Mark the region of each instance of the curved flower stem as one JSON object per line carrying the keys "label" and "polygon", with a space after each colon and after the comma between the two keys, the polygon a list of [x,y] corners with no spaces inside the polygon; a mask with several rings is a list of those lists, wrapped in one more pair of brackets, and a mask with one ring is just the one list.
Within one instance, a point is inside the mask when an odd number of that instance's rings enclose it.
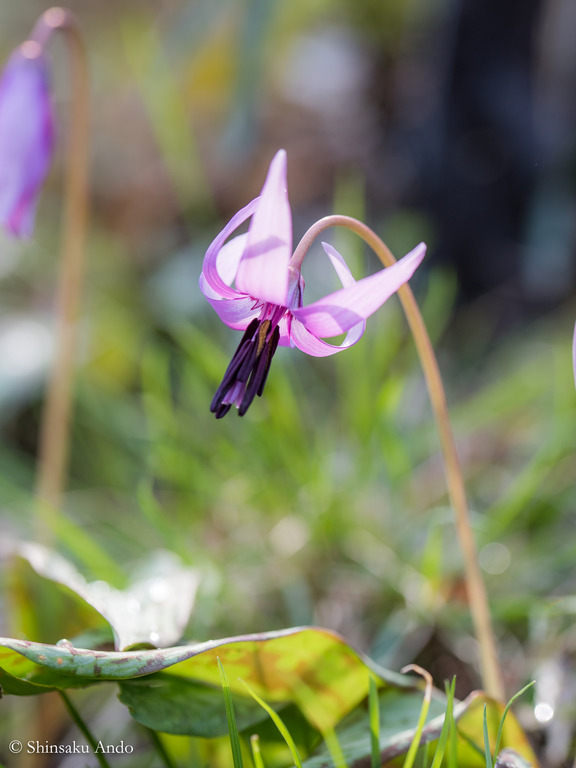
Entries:
{"label": "curved flower stem", "polygon": [[[422,316],[410,287],[406,284],[399,289],[398,294],[417,348],[435,415],[443,457],[447,484],[455,515],[456,528],[463,556],[469,604],[476,636],[479,644],[482,681],[487,693],[499,700],[504,700],[504,692],[487,595],[478,562],[477,548],[471,527],[464,481],[449,416],[443,384],[435,354]],[[334,215],[319,220],[306,233],[296,248],[290,266],[299,269],[305,254],[316,237],[326,229],[335,226],[345,227],[361,237],[374,251],[385,267],[392,266],[396,260],[382,240],[366,225],[348,216]]]}
{"label": "curved flower stem", "polygon": [[71,91],[69,126],[68,155],[65,180],[65,209],[63,215],[55,340],[56,347],[52,370],[49,380],[40,430],[37,485],[38,510],[37,523],[39,536],[46,540],[53,530],[54,516],[61,501],[69,449],[69,433],[78,317],[83,275],[85,243],[88,213],[88,72],[86,52],[77,22],[70,12],[61,8],[51,8],[41,16],[30,39],[44,48],[55,31],[63,32],[66,41],[70,63]]}

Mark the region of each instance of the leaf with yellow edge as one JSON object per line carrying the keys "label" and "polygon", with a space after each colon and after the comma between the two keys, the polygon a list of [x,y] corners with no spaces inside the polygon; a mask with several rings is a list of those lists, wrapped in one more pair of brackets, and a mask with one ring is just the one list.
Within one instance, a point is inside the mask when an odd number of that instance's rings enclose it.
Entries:
{"label": "leaf with yellow edge", "polygon": [[[0,637],[0,680],[5,692],[17,695],[55,689],[84,686],[104,681],[126,681],[160,672],[167,678],[173,676],[198,683],[219,687],[220,683],[217,656],[221,658],[229,676],[232,693],[244,694],[237,678],[245,679],[255,692],[272,704],[295,703],[313,727],[323,731],[333,727],[367,695],[369,673],[375,673],[385,686],[402,689],[414,687],[399,675],[384,670],[347,644],[340,636],[330,631],[316,628],[295,628],[280,631],[234,637],[162,649],[109,652],[76,648],[65,640],[56,646]],[[21,689],[24,682],[28,690]]]}

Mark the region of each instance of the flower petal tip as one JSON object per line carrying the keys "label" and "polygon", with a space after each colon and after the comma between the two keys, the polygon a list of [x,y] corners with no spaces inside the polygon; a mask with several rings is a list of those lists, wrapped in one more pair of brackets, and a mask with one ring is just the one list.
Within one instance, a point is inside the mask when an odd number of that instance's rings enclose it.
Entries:
{"label": "flower petal tip", "polygon": [[285,150],[279,150],[272,160],[249,228],[247,243],[236,273],[236,288],[241,292],[258,299],[282,306],[287,306],[288,298],[288,266],[292,251],[292,222],[287,190],[286,155]]}
{"label": "flower petal tip", "polygon": [[427,245],[426,243],[422,241],[412,250],[412,253],[418,253],[423,258],[427,251]]}
{"label": "flower petal tip", "polygon": [[285,167],[287,164],[287,153],[285,149],[282,148],[277,151],[272,160],[271,165],[274,164]]}

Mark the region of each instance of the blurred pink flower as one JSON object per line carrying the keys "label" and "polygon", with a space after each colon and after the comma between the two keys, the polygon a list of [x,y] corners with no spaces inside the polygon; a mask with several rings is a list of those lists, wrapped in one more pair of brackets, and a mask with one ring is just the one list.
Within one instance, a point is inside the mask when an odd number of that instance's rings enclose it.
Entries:
{"label": "blurred pink flower", "polygon": [[[409,279],[425,255],[426,247],[422,243],[393,266],[355,282],[342,256],[330,245],[322,243],[344,288],[306,306],[302,305],[303,281],[299,266],[292,263],[292,222],[286,182],[286,153],[281,149],[272,160],[261,195],[236,214],[215,239],[207,250],[200,279],[200,288],[223,322],[233,329],[243,330],[244,334],[211,404],[211,411],[221,419],[234,404],[242,417],[256,395],[262,394],[272,359],[278,345],[297,347],[305,353],[318,357],[331,355],[355,344],[364,333],[366,319]],[[248,232],[228,240],[235,230],[252,216]],[[339,345],[333,345],[322,339],[343,334],[347,335]]]}
{"label": "blurred pink flower", "polygon": [[54,138],[53,118],[49,90],[47,61],[38,43],[29,40],[12,54],[2,74],[0,81],[0,223],[9,233],[18,237],[29,237],[32,233],[37,202],[41,186],[48,172],[53,150]]}

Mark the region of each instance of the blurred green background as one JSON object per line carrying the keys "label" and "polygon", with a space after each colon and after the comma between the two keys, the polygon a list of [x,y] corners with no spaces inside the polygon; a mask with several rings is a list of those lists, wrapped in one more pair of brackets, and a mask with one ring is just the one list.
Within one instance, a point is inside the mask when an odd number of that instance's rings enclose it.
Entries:
{"label": "blurred green background", "polygon": [[[426,267],[412,281],[440,358],[469,492],[480,557],[491,599],[509,692],[536,677],[535,700],[524,714],[526,726],[541,731],[533,707],[548,702],[564,747],[544,733],[549,764],[559,764],[568,753],[574,717],[575,503],[575,396],[570,352],[574,315],[574,107],[575,55],[565,32],[575,14],[570,0],[490,2],[399,0],[132,0],[70,2],[85,32],[92,70],[92,208],[68,489],[54,545],[89,577],[124,587],[134,566],[153,549],[167,548],[204,575],[186,637],[196,639],[312,623],[333,628],[391,669],[416,660],[431,671],[439,684],[456,670],[460,695],[478,684],[475,651],[434,423],[414,349],[396,300],[374,315],[359,345],[333,358],[315,360],[289,349],[278,352],[263,397],[239,420],[234,413],[217,423],[207,409],[239,337],[221,324],[196,287],[204,251],[227,219],[260,191],[269,161],[280,146],[286,148],[296,242],[314,220],[330,212],[356,215],[374,227],[399,257],[424,238],[430,246]],[[67,59],[55,40],[53,82],[59,118],[58,155],[40,204],[35,237],[29,244],[0,239],[0,531],[5,562],[0,631],[50,643],[99,623],[96,614],[70,610],[70,595],[51,591],[21,563],[16,569],[8,556],[12,541],[33,537],[34,462],[44,386],[52,351],[51,329],[68,98]],[[4,60],[50,4],[31,1],[0,5],[0,54]],[[358,277],[379,268],[354,238],[335,232],[333,239]],[[335,288],[319,250],[304,265],[309,299]]]}

